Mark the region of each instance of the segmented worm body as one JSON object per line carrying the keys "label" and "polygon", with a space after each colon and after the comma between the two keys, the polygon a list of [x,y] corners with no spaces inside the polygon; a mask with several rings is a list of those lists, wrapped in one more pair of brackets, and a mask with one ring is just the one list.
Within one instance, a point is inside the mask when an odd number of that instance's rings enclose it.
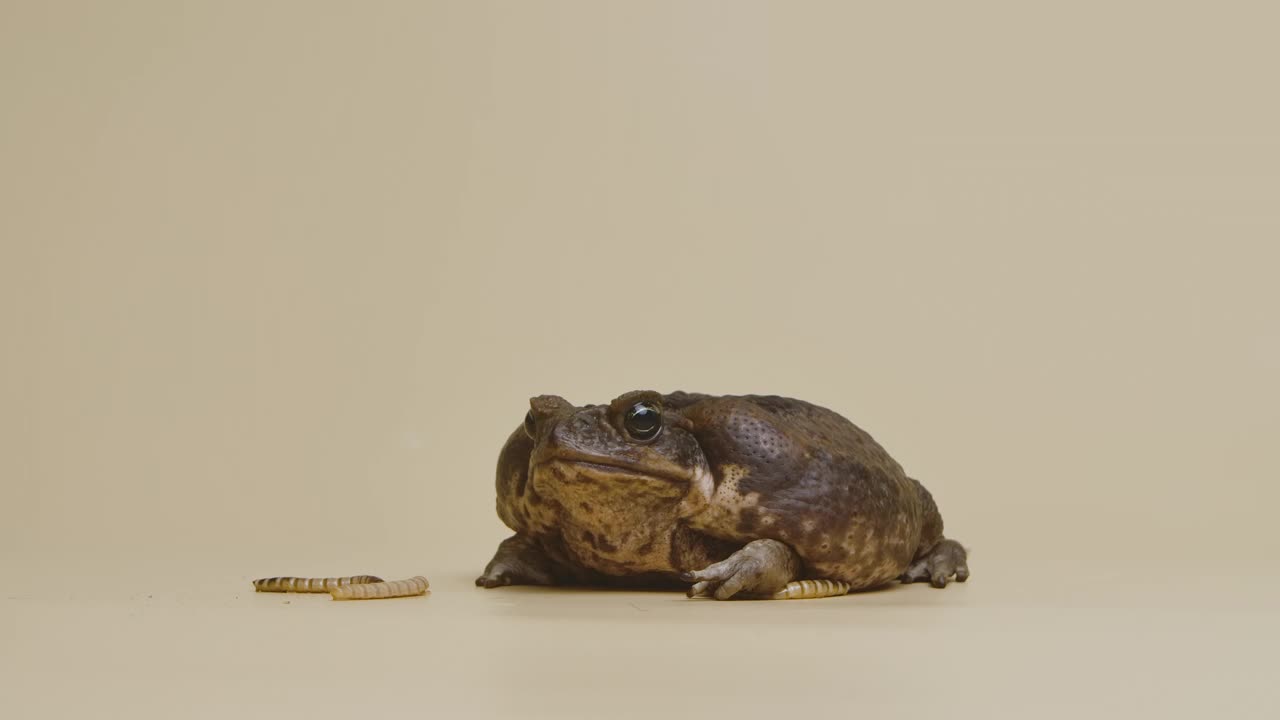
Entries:
{"label": "segmented worm body", "polygon": [[352,600],[389,598],[421,595],[425,593],[429,586],[428,580],[420,575],[406,580],[347,585],[333,588],[330,592],[334,600]]}
{"label": "segmented worm body", "polygon": [[773,595],[773,599],[812,599],[844,595],[849,592],[851,585],[845,582],[825,579],[790,581],[786,587]]}
{"label": "segmented worm body", "polygon": [[370,575],[356,575],[358,576],[323,578],[275,577],[254,580],[253,584],[257,592],[277,592],[320,593],[329,592],[338,588],[371,583],[382,583],[382,578]]}

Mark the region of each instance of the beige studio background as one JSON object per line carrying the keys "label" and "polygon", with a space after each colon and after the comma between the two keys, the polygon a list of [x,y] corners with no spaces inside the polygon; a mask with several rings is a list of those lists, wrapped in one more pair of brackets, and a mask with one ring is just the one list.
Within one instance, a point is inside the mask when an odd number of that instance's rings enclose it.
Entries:
{"label": "beige studio background", "polygon": [[[840,708],[873,716],[1275,715],[1277,467],[1280,146],[1275,13],[1255,7],[1083,4],[1060,7],[823,3],[330,3],[14,2],[0,2],[0,559],[0,688],[14,717],[335,715],[350,711],[489,716],[769,715]],[[940,593],[916,586],[815,604],[697,603],[678,595],[473,589],[470,584],[505,534],[492,509],[495,452],[536,393],[597,403],[633,388],[790,394],[832,406],[866,428],[937,495],[951,533],[972,547],[973,581]],[[253,576],[358,573],[431,577],[430,598],[351,606],[246,592]]]}

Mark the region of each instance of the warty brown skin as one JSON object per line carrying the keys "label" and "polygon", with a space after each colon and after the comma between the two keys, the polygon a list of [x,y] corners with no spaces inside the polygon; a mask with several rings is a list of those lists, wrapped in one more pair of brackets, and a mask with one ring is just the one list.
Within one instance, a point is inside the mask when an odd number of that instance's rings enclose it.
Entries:
{"label": "warty brown skin", "polygon": [[690,595],[711,595],[718,599],[772,597],[794,580],[823,579],[847,583],[852,590],[876,587],[892,581],[928,580],[936,586],[968,578],[964,547],[942,537],[943,521],[929,492],[906,473],[872,437],[835,412],[800,400],[774,396],[722,396],[634,391],[603,405],[574,406],[556,395],[533,397],[525,423],[510,436],[499,455],[496,478],[498,515],[516,534],[504,542],[476,584],[487,587],[511,584],[588,584],[657,587],[691,585]]}

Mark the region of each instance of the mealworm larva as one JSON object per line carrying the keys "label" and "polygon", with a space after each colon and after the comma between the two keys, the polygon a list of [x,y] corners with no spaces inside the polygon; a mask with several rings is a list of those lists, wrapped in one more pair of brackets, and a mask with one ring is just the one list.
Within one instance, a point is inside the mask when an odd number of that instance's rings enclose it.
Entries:
{"label": "mealworm larva", "polygon": [[334,600],[353,600],[389,598],[421,595],[425,593],[429,586],[428,580],[420,575],[406,580],[402,580],[350,585],[334,588],[330,592]]}
{"label": "mealworm larva", "polygon": [[786,587],[773,595],[773,599],[812,599],[844,595],[849,592],[851,585],[842,581],[823,579],[809,580],[809,579],[789,582]]}
{"label": "mealworm larva", "polygon": [[362,584],[382,582],[382,578],[370,575],[356,575],[358,576],[323,578],[275,577],[254,580],[253,584],[257,592],[325,593],[340,587]]}

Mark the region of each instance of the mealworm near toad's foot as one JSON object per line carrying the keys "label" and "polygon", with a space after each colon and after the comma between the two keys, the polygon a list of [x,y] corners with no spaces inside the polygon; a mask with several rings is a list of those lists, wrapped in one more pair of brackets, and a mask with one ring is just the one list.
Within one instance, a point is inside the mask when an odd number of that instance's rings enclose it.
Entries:
{"label": "mealworm near toad's foot", "polygon": [[812,599],[843,595],[847,594],[852,586],[848,583],[834,580],[819,579],[815,580],[802,580],[789,582],[786,587],[773,595],[773,599]]}
{"label": "mealworm near toad's foot", "polygon": [[389,598],[421,595],[425,593],[429,586],[428,580],[421,576],[416,576],[410,579],[366,584],[357,584],[334,588],[330,592],[334,600],[352,600]]}
{"label": "mealworm near toad's foot", "polygon": [[356,575],[358,576],[322,578],[276,577],[253,580],[253,584],[257,592],[280,592],[321,593],[328,592],[336,588],[358,584],[377,583],[382,582],[382,578],[370,575]]}

